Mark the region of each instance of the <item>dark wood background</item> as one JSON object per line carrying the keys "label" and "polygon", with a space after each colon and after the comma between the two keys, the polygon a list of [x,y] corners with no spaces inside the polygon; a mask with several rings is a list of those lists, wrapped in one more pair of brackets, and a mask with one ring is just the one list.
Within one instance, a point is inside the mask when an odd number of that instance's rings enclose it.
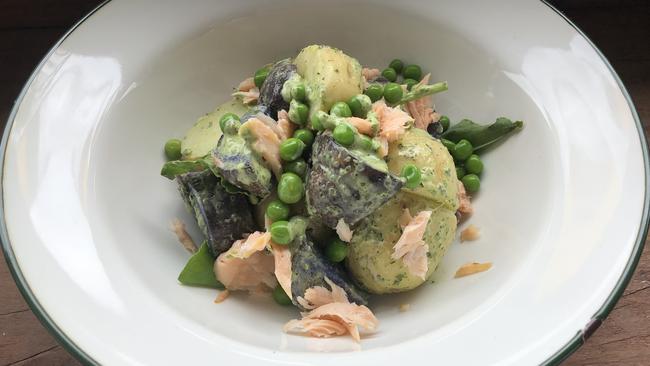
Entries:
{"label": "dark wood background", "polygon": [[[553,3],[587,33],[608,58],[623,80],[634,100],[647,132],[650,121],[650,0],[554,0]],[[0,0],[0,123],[3,127],[16,97],[33,69],[54,43],[80,18],[101,2],[100,0]],[[650,365],[650,253],[647,247],[632,281],[614,310],[598,331],[564,365]],[[78,364],[47,332],[32,313],[18,292],[4,261],[0,260],[0,365],[74,365]]]}

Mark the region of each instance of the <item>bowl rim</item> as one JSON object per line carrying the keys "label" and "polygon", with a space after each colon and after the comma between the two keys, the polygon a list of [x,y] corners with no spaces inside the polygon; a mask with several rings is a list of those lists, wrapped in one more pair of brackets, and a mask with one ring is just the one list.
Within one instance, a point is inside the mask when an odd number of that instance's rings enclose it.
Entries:
{"label": "bowl rim", "polygon": [[[558,365],[576,351],[597,329],[603,322],[612,310],[622,295],[633,275],[642,254],[650,222],[650,159],[648,151],[648,142],[644,133],[643,126],[631,96],[611,64],[600,50],[583,31],[564,14],[546,0],[540,0],[542,4],[546,5],[587,41],[603,62],[615,80],[623,95],[634,119],[642,150],[644,165],[644,200],[639,229],[632,252],[619,279],[604,302],[583,328],[579,331],[563,346],[544,361],[542,365]],[[11,245],[8,234],[4,209],[4,192],[3,188],[4,178],[5,158],[8,139],[13,126],[18,109],[36,76],[50,57],[73,32],[100,9],[112,1],[105,0],[78,21],[52,46],[32,72],[15,101],[7,120],[0,145],[0,240],[5,259],[11,274],[21,294],[32,311],[41,323],[57,341],[58,343],[84,365],[99,365],[99,363],[72,341],[58,326],[39,302],[29,286],[19,266]]]}

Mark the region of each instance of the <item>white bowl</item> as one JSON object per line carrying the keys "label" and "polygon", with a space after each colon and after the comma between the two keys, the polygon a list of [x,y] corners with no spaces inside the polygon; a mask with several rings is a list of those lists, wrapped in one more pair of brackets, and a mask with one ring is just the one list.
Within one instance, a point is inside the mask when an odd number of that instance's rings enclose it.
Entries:
{"label": "white bowl", "polygon": [[[236,364],[370,365],[423,362],[450,365],[516,365],[558,362],[576,349],[610,311],[629,279],[642,249],[648,222],[648,155],[638,118],[626,91],[602,54],[570,23],[545,3],[533,1],[328,1],[161,1],[109,1],[77,25],[46,57],[27,84],[12,113],[3,140],[3,241],[5,254],[23,294],[48,328],[82,361],[112,365],[217,363]],[[477,242],[452,245],[433,281],[408,294],[375,300],[372,305],[381,323],[379,332],[357,344],[347,338],[315,339],[283,334],[280,327],[298,311],[236,295],[217,306],[214,291],[180,286],[175,279],[188,257],[168,229],[168,222],[177,215],[190,222],[173,183],[159,176],[164,140],[181,135],[199,117],[227,98],[232,87],[262,64],[293,55],[304,45],[322,43],[339,47],[366,65],[380,67],[395,57],[418,63],[433,73],[433,80],[448,80],[451,90],[435,97],[438,110],[457,120],[466,117],[487,123],[502,115],[526,121],[524,130],[484,157],[486,170],[471,222],[481,228],[482,238]],[[458,265],[471,261],[493,261],[491,271],[460,279],[452,279]],[[400,314],[398,304],[410,303],[410,311]]]}

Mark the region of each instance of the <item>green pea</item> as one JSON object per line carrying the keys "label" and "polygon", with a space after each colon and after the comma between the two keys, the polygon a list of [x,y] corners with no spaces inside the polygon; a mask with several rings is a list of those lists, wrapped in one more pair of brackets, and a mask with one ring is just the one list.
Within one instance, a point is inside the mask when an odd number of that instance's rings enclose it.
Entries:
{"label": "green pea", "polygon": [[407,86],[407,90],[411,90],[414,85],[418,83],[419,82],[413,79],[404,79],[402,83],[406,85]]}
{"label": "green pea", "polygon": [[277,190],[279,199],[284,202],[288,204],[292,204],[298,202],[302,198],[304,191],[304,187],[301,177],[294,173],[288,172],[281,175]]}
{"label": "green pea", "polygon": [[483,163],[479,156],[475,154],[472,154],[465,162],[465,166],[466,168],[468,173],[476,174],[476,175],[480,174],[483,170]]}
{"label": "green pea", "polygon": [[269,70],[268,68],[264,68],[257,70],[254,75],[254,82],[257,88],[261,88],[262,85],[268,76]]}
{"label": "green pea", "polygon": [[164,151],[166,156],[168,160],[178,160],[182,157],[181,150],[181,141],[178,139],[170,139],[165,143],[164,147]]}
{"label": "green pea", "polygon": [[311,115],[310,120],[312,129],[319,131],[325,130],[324,129],[324,128],[322,120],[328,116],[326,112],[321,111],[319,111]]}
{"label": "green pea", "polygon": [[293,85],[290,92],[292,98],[297,100],[303,103],[306,99],[306,90],[304,84],[300,83],[296,83],[298,84]]}
{"label": "green pea", "polygon": [[304,159],[297,159],[297,160],[284,164],[284,171],[287,172],[291,172],[301,177],[304,177],[307,171],[308,166]]}
{"label": "green pea", "polygon": [[369,137],[365,135],[361,134],[359,134],[356,142],[361,149],[370,151],[374,151],[374,147],[373,140]]}
{"label": "green pea", "polygon": [[287,220],[289,216],[290,210],[289,206],[279,200],[274,200],[267,205],[266,212],[266,216],[272,221],[276,221]]}
{"label": "green pea", "polygon": [[457,166],[456,169],[456,175],[459,180],[463,178],[466,174],[466,169],[462,166]]}
{"label": "green pea", "polygon": [[402,72],[404,66],[403,62],[399,59],[394,59],[390,62],[389,67],[395,70],[398,74]]}
{"label": "green pea", "polygon": [[450,153],[452,152],[455,147],[455,143],[449,140],[445,139],[441,139],[441,143],[445,146]]}
{"label": "green pea", "polygon": [[222,132],[225,132],[227,128],[226,127],[226,123],[231,120],[238,122],[240,122],[240,119],[236,114],[228,112],[230,113],[226,113],[220,118],[219,123],[219,125],[221,129]]}
{"label": "green pea", "polygon": [[307,122],[309,113],[309,108],[304,104],[295,99],[290,102],[290,106],[288,114],[289,119],[295,124],[303,125]]}
{"label": "green pea", "polygon": [[273,291],[272,296],[275,302],[280,305],[285,306],[291,305],[292,301],[290,297],[286,294],[285,290],[279,285],[277,285]]}
{"label": "green pea", "polygon": [[290,243],[293,239],[291,228],[289,222],[284,220],[280,221],[273,222],[270,227],[271,239],[276,243],[282,245],[286,245]]}
{"label": "green pea", "polygon": [[299,129],[294,132],[293,137],[298,139],[302,141],[306,146],[310,146],[313,142],[314,138],[314,135],[312,131],[308,129]]}
{"label": "green pea", "polygon": [[480,188],[480,181],[479,177],[475,174],[466,174],[461,180],[465,188],[468,192],[473,193],[477,192]]}
{"label": "green pea", "polygon": [[369,85],[364,92],[364,94],[368,96],[372,102],[376,102],[378,100],[382,98],[384,92],[384,88],[381,84],[375,83],[370,85]]}
{"label": "green pea", "polygon": [[469,141],[465,139],[461,139],[458,143],[456,143],[452,151],[451,150],[452,155],[456,160],[460,161],[464,161],[471,155],[473,151],[473,147]]}
{"label": "green pea", "polygon": [[443,129],[443,132],[449,129],[450,124],[450,120],[448,116],[444,115],[440,117],[439,122],[441,125]]}
{"label": "green pea", "polygon": [[293,161],[300,157],[304,151],[305,145],[300,139],[293,137],[287,139],[280,144],[279,150],[281,159],[288,162]]}
{"label": "green pea", "polygon": [[364,94],[360,94],[351,98],[347,103],[351,111],[353,116],[361,118],[366,118],[367,114],[372,108],[372,103],[371,98]]}
{"label": "green pea", "polygon": [[381,75],[389,81],[391,82],[395,82],[397,79],[397,73],[395,69],[389,67],[389,68],[384,69],[381,74]]}
{"label": "green pea", "polygon": [[393,83],[387,83],[384,88],[384,99],[390,104],[395,104],[399,102],[403,96],[403,92],[402,88],[399,84]]}
{"label": "green pea", "polygon": [[401,172],[401,176],[406,179],[406,184],[405,184],[407,188],[414,189],[418,187],[421,182],[421,173],[419,168],[413,164],[408,164],[403,167]]}
{"label": "green pea", "polygon": [[330,115],[332,115],[340,117],[350,117],[352,116],[352,112],[350,108],[347,103],[343,102],[337,102],[331,107],[330,111]]}
{"label": "green pea", "polygon": [[355,132],[351,125],[347,123],[340,123],[334,128],[333,132],[333,136],[336,141],[340,144],[346,146],[350,146],[354,142],[354,138]]}
{"label": "green pea", "polygon": [[336,239],[327,245],[325,252],[326,256],[329,260],[333,262],[338,263],[344,260],[348,254],[349,250],[349,245],[339,239]]}
{"label": "green pea", "polygon": [[404,78],[407,79],[421,80],[422,74],[422,72],[420,66],[416,65],[412,64],[414,65],[409,65],[404,68],[403,73]]}

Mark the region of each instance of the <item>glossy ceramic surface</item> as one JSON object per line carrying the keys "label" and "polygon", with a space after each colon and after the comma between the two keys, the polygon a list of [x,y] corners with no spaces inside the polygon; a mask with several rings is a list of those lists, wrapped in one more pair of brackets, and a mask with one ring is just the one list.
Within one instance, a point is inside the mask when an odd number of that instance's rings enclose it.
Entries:
{"label": "glossy ceramic surface", "polygon": [[[446,365],[535,365],[551,359],[612,301],[639,250],[647,220],[645,147],[634,110],[606,62],[582,35],[544,3],[515,1],[422,2],[416,1],[297,2],[283,1],[109,2],[76,28],[45,60],[27,87],[6,131],[3,176],[4,247],[25,292],[47,320],[87,361],[105,364],[178,364],[220,362],[232,364],[378,365],[396,359],[405,364],[439,361]],[[181,136],[194,120],[227,99],[232,87],[263,64],[295,54],[304,45],[323,42],[342,49],[365,65],[381,67],[396,56],[417,63],[431,71],[433,80],[448,80],[451,90],[436,97],[437,109],[457,120],[466,117],[487,123],[502,115],[526,121],[526,129],[486,156],[482,190],[474,202],[476,213],[469,222],[483,229],[480,241],[453,245],[432,282],[413,292],[372,302],[381,324],[379,332],[357,344],[346,338],[323,340],[284,335],[280,326],[298,313],[267,302],[236,295],[219,305],[213,303],[216,291],[179,286],[175,279],[188,257],[167,227],[173,217],[190,220],[172,183],[158,175],[163,160],[162,147],[167,138]],[[462,279],[451,278],[459,265],[472,261],[492,261],[491,271]],[[400,314],[398,305],[409,302],[411,310]]]}

